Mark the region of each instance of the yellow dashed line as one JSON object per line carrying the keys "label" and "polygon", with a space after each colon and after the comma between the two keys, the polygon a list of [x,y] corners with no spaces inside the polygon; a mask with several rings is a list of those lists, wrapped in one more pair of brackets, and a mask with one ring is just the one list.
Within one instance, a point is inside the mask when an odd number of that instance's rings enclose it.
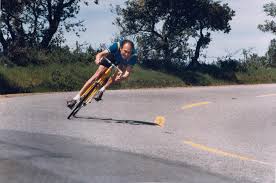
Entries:
{"label": "yellow dashed line", "polygon": [[183,106],[182,109],[187,109],[199,106],[206,105],[212,102],[199,102],[201,103],[196,103]]}
{"label": "yellow dashed line", "polygon": [[155,119],[154,123],[155,123],[161,127],[164,127],[165,119],[165,117],[161,116],[157,116]]}
{"label": "yellow dashed line", "polygon": [[236,154],[227,152],[213,148],[208,147],[200,144],[195,143],[191,141],[184,141],[184,144],[189,145],[195,148],[212,153],[223,156],[228,157],[229,157],[245,161],[249,161],[254,162],[261,164],[267,165],[269,166],[273,166],[274,168],[274,165],[264,162],[260,161],[259,161],[249,157],[243,156]]}
{"label": "yellow dashed line", "polygon": [[270,94],[255,96],[258,97],[263,97],[276,96],[276,93],[272,94]]}

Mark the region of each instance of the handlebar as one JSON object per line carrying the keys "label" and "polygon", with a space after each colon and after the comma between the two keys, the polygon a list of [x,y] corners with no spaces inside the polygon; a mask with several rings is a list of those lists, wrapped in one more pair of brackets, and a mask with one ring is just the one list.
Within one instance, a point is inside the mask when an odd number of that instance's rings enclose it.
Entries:
{"label": "handlebar", "polygon": [[120,67],[118,67],[111,62],[108,58],[104,57],[101,59],[105,59],[110,65],[111,63],[111,66],[115,68],[120,72],[122,73],[122,70],[118,68]]}

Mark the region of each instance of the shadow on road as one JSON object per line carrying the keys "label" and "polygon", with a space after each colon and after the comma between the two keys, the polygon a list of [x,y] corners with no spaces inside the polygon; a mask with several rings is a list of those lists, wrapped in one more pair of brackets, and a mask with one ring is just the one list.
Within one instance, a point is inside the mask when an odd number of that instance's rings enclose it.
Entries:
{"label": "shadow on road", "polygon": [[106,118],[94,117],[76,116],[75,117],[75,118],[82,119],[95,120],[99,120],[103,121],[107,123],[120,123],[124,124],[139,125],[146,125],[155,126],[159,126],[159,125],[153,122],[140,121],[134,120],[122,120],[110,118]]}

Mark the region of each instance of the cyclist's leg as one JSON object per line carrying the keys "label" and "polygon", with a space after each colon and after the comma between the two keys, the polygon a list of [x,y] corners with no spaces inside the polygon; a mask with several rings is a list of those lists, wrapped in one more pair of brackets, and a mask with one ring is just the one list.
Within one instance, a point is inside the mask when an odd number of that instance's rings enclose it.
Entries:
{"label": "cyclist's leg", "polygon": [[90,86],[92,86],[90,85],[94,83],[93,82],[97,80],[107,69],[108,68],[102,65],[99,65],[98,69],[96,71],[89,80],[86,81],[86,82],[82,88],[79,93],[80,96],[84,94],[84,93],[88,88]]}
{"label": "cyclist's leg", "polygon": [[[104,84],[104,89],[107,89],[112,83],[116,82],[115,79],[118,75],[118,71],[116,71],[112,76],[112,78],[111,76],[105,85]],[[123,76],[126,71],[126,67],[128,67],[124,65],[120,65],[118,66],[123,73],[122,74]],[[121,81],[116,81],[119,82]]]}
{"label": "cyclist's leg", "polygon": [[72,109],[80,98],[91,85],[95,81],[102,75],[100,74],[102,74],[108,69],[105,66],[101,65],[99,65],[98,69],[96,71],[91,77],[90,79],[86,81],[86,82],[82,88],[75,97],[71,100],[67,101],[67,106],[71,109]]}
{"label": "cyclist's leg", "polygon": [[[97,102],[98,101],[102,100],[102,97],[104,92],[111,84],[115,82],[115,78],[117,77],[118,73],[118,71],[116,71],[108,80],[105,85],[101,88],[94,98]],[[126,70],[126,66],[121,65],[117,66],[120,68],[123,73],[124,74]]]}

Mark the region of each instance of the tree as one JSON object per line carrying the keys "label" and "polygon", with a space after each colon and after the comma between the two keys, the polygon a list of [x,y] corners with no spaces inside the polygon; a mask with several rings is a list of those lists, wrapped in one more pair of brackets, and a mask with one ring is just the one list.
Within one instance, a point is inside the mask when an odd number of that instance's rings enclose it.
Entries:
{"label": "tree", "polygon": [[[265,20],[265,23],[263,24],[258,25],[258,27],[261,31],[266,32],[273,32],[271,33],[276,34],[276,24],[274,20]],[[276,4],[272,2],[270,3],[265,4],[263,8],[264,8],[264,12],[269,16],[273,18],[275,18],[276,16]]]}
{"label": "tree", "polygon": [[[223,31],[227,33],[231,30],[229,22],[234,15],[234,11],[229,8],[227,4],[221,4],[212,0],[153,0],[127,0],[125,8],[117,7],[116,11],[118,16],[115,23],[120,27],[122,36],[129,36],[131,35],[136,37],[143,56],[147,59],[158,58],[164,63],[170,63],[182,62],[191,57],[194,64],[198,61],[201,49],[207,46],[210,42],[211,31]],[[195,47],[191,49],[191,38],[197,38],[197,43]]]}
{"label": "tree", "polygon": [[[276,66],[276,40],[274,39],[272,40],[271,40],[269,48],[266,55],[267,55],[267,57],[268,61],[271,66]],[[270,32],[274,34],[276,34],[276,22],[273,20],[265,20],[265,23],[263,24],[258,25],[258,27],[261,31],[266,32]],[[272,18],[275,18],[276,16],[276,4],[272,2],[270,3],[268,3],[263,6],[264,10],[265,13]]]}
{"label": "tree", "polygon": [[[191,65],[197,65],[198,63],[198,59],[200,55],[200,49],[202,48],[206,48],[209,44],[211,41],[211,31],[222,31],[225,33],[229,33],[231,29],[229,22],[232,18],[234,15],[234,11],[229,8],[227,4],[225,4],[221,5],[220,2],[215,2],[207,0],[205,0],[201,2],[203,3],[195,7],[195,11],[198,12],[195,17],[195,24],[193,27],[195,33],[194,35],[197,39],[196,47],[193,58],[192,59]],[[205,35],[204,31],[206,31]]]}
{"label": "tree", "polygon": [[276,40],[274,39],[272,40],[271,40],[269,48],[266,55],[268,60],[269,65],[275,67],[276,67]]}
{"label": "tree", "polygon": [[[17,50],[21,48],[32,47],[38,47],[42,49],[48,49],[53,44],[58,44],[64,40],[63,33],[64,30],[68,31],[74,31],[78,34],[78,31],[85,31],[81,20],[73,22],[72,20],[76,19],[76,15],[79,13],[81,2],[88,6],[88,1],[74,0],[2,0],[2,13],[0,25],[0,42],[2,45],[5,53],[11,52],[16,49]],[[98,1],[93,2],[98,4]]]}

